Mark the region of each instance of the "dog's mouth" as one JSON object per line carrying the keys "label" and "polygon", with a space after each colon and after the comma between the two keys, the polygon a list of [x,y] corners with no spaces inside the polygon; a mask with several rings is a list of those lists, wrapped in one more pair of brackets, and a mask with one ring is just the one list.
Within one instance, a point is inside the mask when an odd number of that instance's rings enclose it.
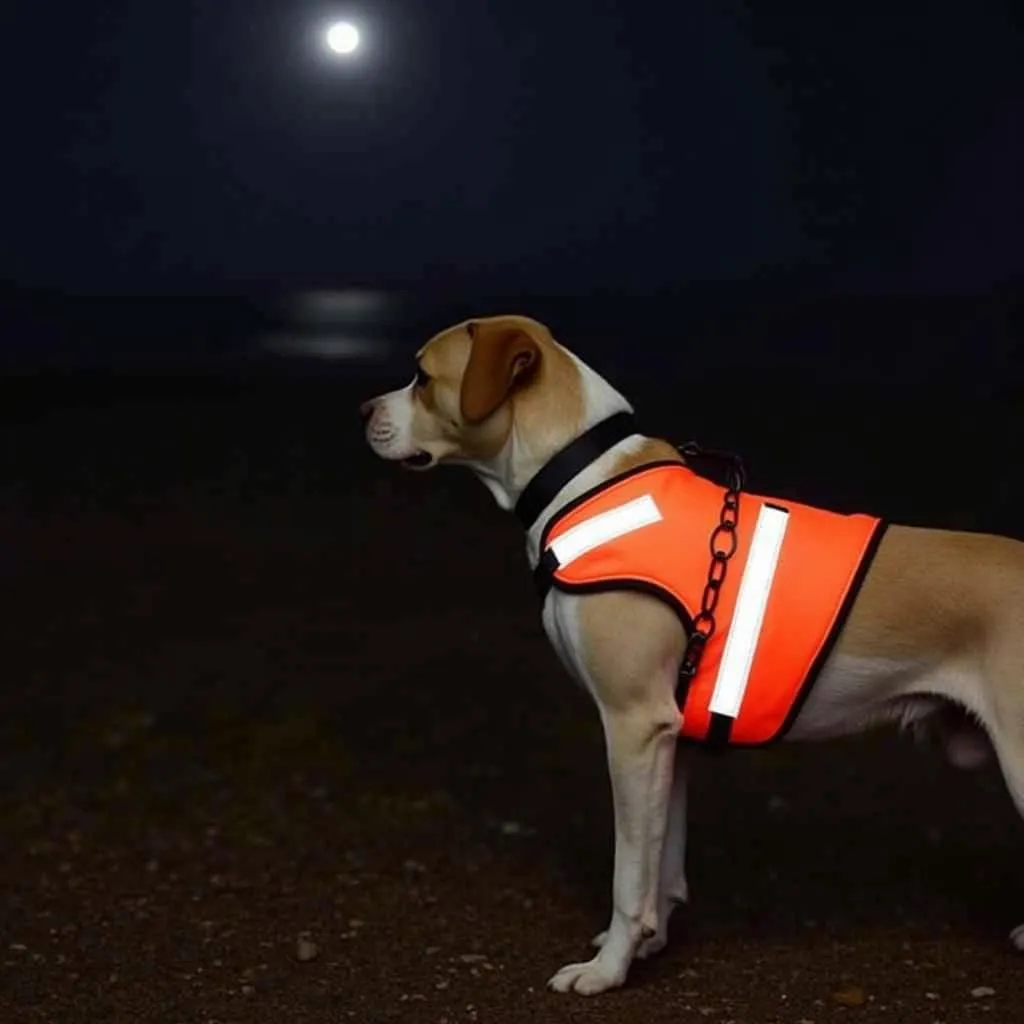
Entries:
{"label": "dog's mouth", "polygon": [[428,467],[433,463],[434,459],[431,454],[422,450],[420,450],[401,460],[401,464],[406,467],[412,469],[423,469]]}

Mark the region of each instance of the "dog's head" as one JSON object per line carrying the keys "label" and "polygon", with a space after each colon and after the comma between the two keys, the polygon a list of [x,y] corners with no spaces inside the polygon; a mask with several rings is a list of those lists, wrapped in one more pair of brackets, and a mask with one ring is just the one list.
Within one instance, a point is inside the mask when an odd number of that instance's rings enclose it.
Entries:
{"label": "dog's head", "polygon": [[518,478],[527,478],[553,454],[576,436],[609,400],[595,402],[600,378],[554,340],[545,325],[524,316],[504,315],[466,321],[436,334],[417,354],[413,380],[405,387],[374,398],[362,405],[368,444],[378,456],[421,471],[445,462],[467,464],[480,473],[502,505],[508,506]]}

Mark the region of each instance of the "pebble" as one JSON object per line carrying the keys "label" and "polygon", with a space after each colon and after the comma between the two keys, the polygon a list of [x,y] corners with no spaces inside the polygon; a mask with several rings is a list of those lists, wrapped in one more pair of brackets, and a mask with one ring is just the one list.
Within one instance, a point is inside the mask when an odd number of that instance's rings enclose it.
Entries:
{"label": "pebble", "polygon": [[308,939],[300,938],[297,943],[296,948],[296,959],[300,962],[309,962],[315,960],[319,954],[319,949],[316,943]]}
{"label": "pebble", "polygon": [[862,1006],[868,1000],[864,989],[858,986],[851,986],[842,990],[833,993],[832,997],[834,1002],[845,1007],[855,1007]]}
{"label": "pebble", "polygon": [[971,989],[971,996],[974,998],[987,998],[995,995],[995,990],[988,986],[979,986]]}

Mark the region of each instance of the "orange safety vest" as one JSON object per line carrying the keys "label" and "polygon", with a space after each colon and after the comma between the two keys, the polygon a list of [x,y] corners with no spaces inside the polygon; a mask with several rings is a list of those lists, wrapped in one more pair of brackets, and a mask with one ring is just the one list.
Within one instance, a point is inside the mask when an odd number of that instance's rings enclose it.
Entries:
{"label": "orange safety vest", "polygon": [[[792,724],[844,622],[885,529],[881,519],[866,515],[845,515],[744,492],[740,496],[735,553],[729,562],[715,615],[716,627],[686,693],[679,695],[683,738],[711,745],[760,746],[780,739]],[[632,469],[594,488],[555,513],[542,532],[537,579],[543,592],[547,586],[574,593],[627,589],[652,593],[674,607],[689,632],[699,609],[711,562],[710,537],[720,520],[724,489],[678,462],[660,462]]]}

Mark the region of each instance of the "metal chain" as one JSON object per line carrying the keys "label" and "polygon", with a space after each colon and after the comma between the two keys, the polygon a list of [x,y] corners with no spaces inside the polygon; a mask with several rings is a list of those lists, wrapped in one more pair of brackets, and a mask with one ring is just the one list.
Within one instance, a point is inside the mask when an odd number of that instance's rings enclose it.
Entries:
{"label": "metal chain", "polygon": [[685,691],[698,670],[706,646],[716,630],[715,613],[726,574],[729,561],[735,553],[738,545],[739,503],[745,480],[743,463],[739,457],[728,453],[702,449],[693,441],[678,447],[679,452],[687,459],[706,458],[727,463],[729,467],[726,488],[719,522],[711,533],[709,544],[711,556],[710,568],[702,596],[700,611],[695,617],[679,671],[681,696],[685,698]]}

